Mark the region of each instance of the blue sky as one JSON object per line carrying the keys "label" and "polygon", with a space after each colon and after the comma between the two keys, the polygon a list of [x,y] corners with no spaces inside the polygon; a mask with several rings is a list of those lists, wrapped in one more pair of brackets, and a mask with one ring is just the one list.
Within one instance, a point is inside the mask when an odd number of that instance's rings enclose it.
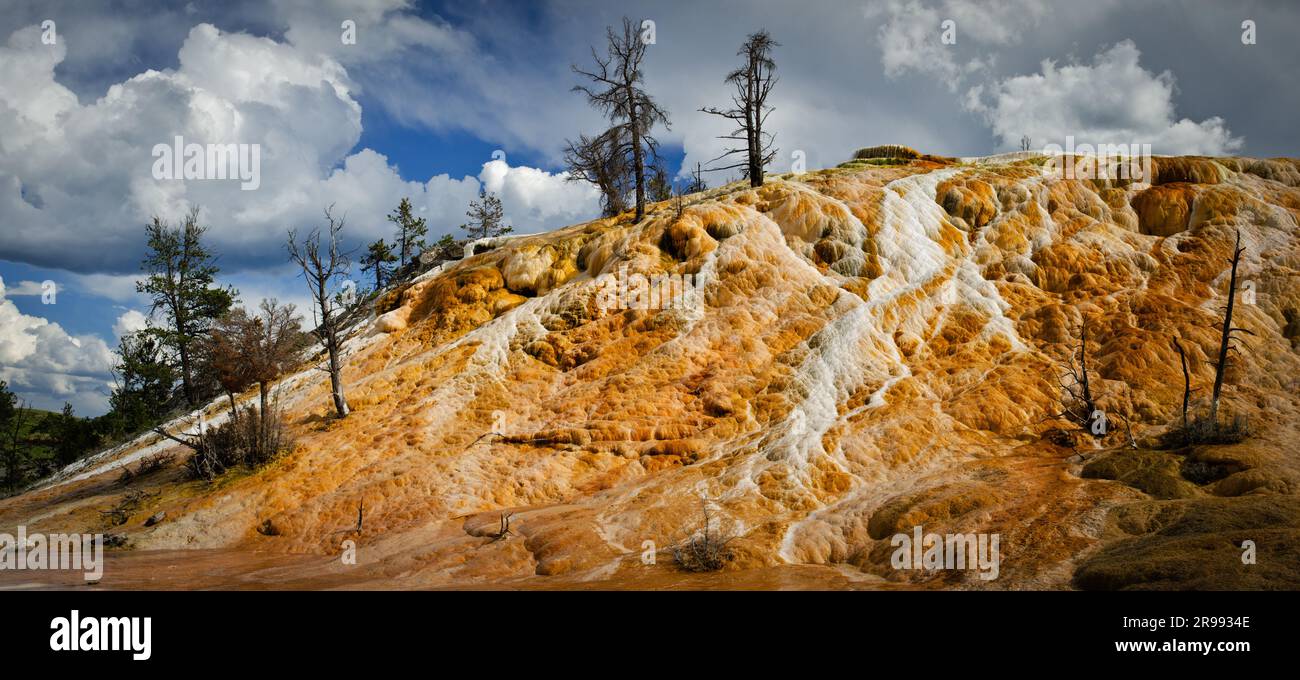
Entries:
{"label": "blue sky", "polygon": [[[67,399],[83,414],[103,412],[118,331],[139,324],[148,308],[132,288],[143,251],[143,224],[154,214],[173,220],[197,204],[228,283],[238,288],[246,305],[270,295],[305,306],[305,294],[283,257],[284,230],[314,226],[328,203],[346,215],[354,246],[390,234],[384,215],[408,195],[436,234],[456,233],[467,203],[482,185],[502,195],[508,219],[521,233],[549,229],[594,217],[599,203],[592,187],[565,181],[560,156],[565,139],[599,130],[600,119],[571,88],[578,81],[569,64],[589,62],[588,47],[624,15],[653,21],[657,34],[646,61],[646,86],[670,112],[672,127],[657,133],[673,172],[717,156],[726,124],[697,110],[728,103],[724,77],[745,34],[765,26],[781,44],[771,127],[777,134],[776,171],[787,169],[796,150],[813,169],[841,162],[858,146],[896,142],[947,155],[976,155],[1012,149],[1026,133],[1038,144],[1079,141],[1152,143],[1156,152],[1298,156],[1300,141],[1291,129],[1300,94],[1292,83],[1300,58],[1291,36],[1300,25],[1299,10],[1287,4],[1016,0],[874,0],[866,2],[632,2],[584,0],[430,3],[377,0],[152,3],[19,0],[0,15],[0,274],[6,291],[0,303],[0,374],[36,405],[54,409]],[[152,147],[179,134],[194,142],[261,144],[262,186],[247,193],[230,181],[160,181],[150,175]],[[47,279],[61,287],[55,305],[25,293]],[[344,45],[339,32],[344,19],[356,22],[357,43]],[[939,40],[943,20],[956,22],[956,44]],[[1243,45],[1243,20],[1257,24],[1257,42]],[[55,21],[55,43],[45,42],[44,20]]]}

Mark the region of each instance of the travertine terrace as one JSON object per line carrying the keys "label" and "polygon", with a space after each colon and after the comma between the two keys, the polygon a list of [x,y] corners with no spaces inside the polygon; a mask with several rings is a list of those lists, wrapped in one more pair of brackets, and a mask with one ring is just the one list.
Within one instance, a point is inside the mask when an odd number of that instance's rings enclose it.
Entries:
{"label": "travertine terrace", "polygon": [[[295,450],[268,468],[206,484],[184,480],[179,468],[132,484],[158,494],[124,528],[132,546],[110,560],[102,586],[573,587],[779,587],[932,588],[1300,587],[1300,396],[1300,162],[1282,159],[1157,157],[1149,183],[1047,179],[1037,159],[967,162],[925,156],[891,165],[860,161],[798,176],[774,176],[759,190],[735,184],[687,197],[683,210],[661,202],[637,225],[626,215],[518,238],[435,271],[378,299],[373,320],[349,342],[346,378],[352,415],[331,419],[325,374],[308,369],[278,386],[298,442]],[[1235,324],[1256,334],[1229,367],[1224,410],[1248,417],[1255,434],[1238,445],[1160,448],[1161,435],[1181,417],[1182,377],[1174,336],[1188,349],[1198,412],[1208,399],[1235,231],[1246,248],[1242,266],[1251,300],[1238,305]],[[99,512],[124,492],[115,469],[153,439],[147,436],[23,495],[0,502],[0,528],[26,523],[30,530],[103,530]],[[936,533],[1000,533],[1002,573],[987,583],[971,572],[897,571],[890,566],[890,537],[917,526]],[[1100,440],[1060,418],[1061,376],[1086,320],[1095,391],[1113,426]],[[699,296],[667,309],[611,309],[598,303],[600,282],[621,273],[697,276]],[[682,575],[664,548],[698,528],[702,501],[734,543],[735,559],[717,576]],[[339,563],[344,540],[357,542],[357,566]],[[492,541],[502,512],[513,512],[510,536]],[[1240,563],[1243,540],[1258,544],[1258,564]],[[146,529],[143,520],[162,509],[167,520]]]}

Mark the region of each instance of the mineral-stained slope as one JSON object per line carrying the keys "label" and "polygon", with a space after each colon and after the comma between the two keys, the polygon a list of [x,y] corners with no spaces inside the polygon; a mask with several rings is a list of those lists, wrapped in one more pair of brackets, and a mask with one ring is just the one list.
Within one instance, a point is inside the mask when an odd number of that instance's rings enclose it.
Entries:
{"label": "mineral-stained slope", "polygon": [[[1212,588],[1300,587],[1300,355],[1300,164],[1292,160],[1156,157],[1150,184],[1045,178],[1040,160],[960,163],[926,157],[889,165],[864,164],[772,179],[761,189],[732,185],[654,207],[640,224],[622,216],[521,238],[447,266],[379,299],[372,324],[352,342],[345,372],[353,414],[332,420],[324,374],[307,370],[279,387],[298,446],[271,467],[206,484],[182,480],[179,469],[118,487],[114,467],[132,459],[131,447],[101,458],[79,475],[0,503],[0,526],[52,531],[102,529],[99,512],[133,488],[155,491],[123,528],[133,547],[109,565],[106,586],[153,550],[208,548],[192,564],[222,556],[229,581],[196,580],[203,585],[265,583],[312,586],[725,587]],[[1193,413],[1207,410],[1234,237],[1239,230],[1245,250],[1235,324],[1252,332],[1228,368],[1222,411],[1248,418],[1253,435],[1236,445],[1161,448],[1162,435],[1181,419],[1182,373],[1173,338],[1180,337],[1192,370]],[[997,580],[982,580],[975,571],[897,570],[890,538],[921,525],[926,533],[999,533],[1001,564]],[[1111,426],[1100,440],[1061,418],[1061,379],[1086,321],[1093,391]],[[669,546],[700,529],[703,505],[735,555],[721,575],[691,576],[674,571]],[[611,303],[609,281],[691,274],[672,307]],[[280,567],[253,566],[252,551],[313,555]],[[163,580],[178,586],[199,576],[183,569]],[[503,513],[512,513],[509,535],[493,541]],[[1244,541],[1255,542],[1255,564],[1243,564]],[[168,519],[145,529],[142,520],[161,509]],[[357,566],[337,558],[355,540]]]}

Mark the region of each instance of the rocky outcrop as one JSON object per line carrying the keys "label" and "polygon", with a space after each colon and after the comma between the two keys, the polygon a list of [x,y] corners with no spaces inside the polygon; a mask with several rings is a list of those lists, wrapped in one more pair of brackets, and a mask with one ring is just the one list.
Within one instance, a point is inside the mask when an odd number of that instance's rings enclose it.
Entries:
{"label": "rocky outcrop", "polygon": [[[917,587],[1105,587],[1261,585],[1229,574],[1241,562],[1203,565],[1193,572],[1150,570],[1184,550],[1226,561],[1233,553],[1215,540],[1295,541],[1300,360],[1294,347],[1300,296],[1300,198],[1293,160],[1157,158],[1154,182],[1116,184],[1046,178],[1035,157],[962,164],[892,154],[899,164],[853,166],[773,179],[758,190],[737,184],[686,199],[683,209],[658,203],[639,224],[624,216],[502,241],[384,299],[368,343],[351,350],[344,374],[354,412],[343,421],[329,420],[326,382],[308,373],[282,399],[299,441],[296,451],[274,466],[209,492],[189,490],[168,496],[167,520],[132,538],[141,548],[250,548],[331,556],[364,502],[366,567],[348,577],[363,582],[402,575],[405,584],[621,582],[652,586],[671,560],[663,549],[696,529],[703,501],[721,530],[734,535],[734,574],[804,565],[839,566],[871,583],[892,581]],[[1238,307],[1237,323],[1257,336],[1230,369],[1224,408],[1251,420],[1252,440],[1224,448],[1161,449],[1153,444],[1180,418],[1182,376],[1172,338],[1182,338],[1195,387],[1209,385],[1233,237],[1240,230],[1247,253],[1242,263],[1254,297]],[[999,577],[987,582],[972,572],[901,571],[891,566],[891,538],[919,526],[927,532],[1000,534],[1003,553]],[[1113,426],[1098,438],[1061,419],[1062,377],[1086,321],[1094,392]],[[72,527],[84,520],[88,480],[0,502],[0,524],[39,513],[40,523]],[[512,536],[493,541],[464,527],[492,526],[510,511]],[[1270,571],[1271,578],[1298,579],[1295,567]],[[268,520],[279,530],[273,540],[255,531]]]}

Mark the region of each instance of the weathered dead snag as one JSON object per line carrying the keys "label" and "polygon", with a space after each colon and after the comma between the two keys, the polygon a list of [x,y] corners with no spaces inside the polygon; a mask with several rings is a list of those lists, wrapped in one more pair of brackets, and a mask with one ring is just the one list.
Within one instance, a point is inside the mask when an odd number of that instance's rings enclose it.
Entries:
{"label": "weathered dead snag", "polygon": [[120,526],[127,523],[132,515],[150,500],[159,496],[159,492],[149,493],[140,490],[134,490],[126,493],[119,499],[116,505],[108,510],[99,511],[104,517],[106,523],[111,526]]}
{"label": "weathered dead snag", "polygon": [[714,531],[706,499],[701,498],[702,527],[687,539],[672,546],[671,550],[675,563],[684,570],[692,572],[708,572],[720,570],[735,557],[728,547],[734,536],[725,536],[720,532]]}
{"label": "weathered dead snag", "polygon": [[[1052,417],[1067,419],[1083,429],[1091,431],[1096,438],[1105,435],[1104,415],[1097,407],[1097,402],[1093,395],[1087,357],[1088,326],[1086,320],[1082,324],[1079,346],[1068,359],[1065,376],[1058,381],[1063,392],[1063,410]],[[1099,421],[1102,427],[1096,427]]]}
{"label": "weathered dead snag", "polygon": [[499,517],[499,528],[496,533],[487,535],[490,539],[489,543],[495,542],[503,539],[512,534],[510,527],[510,522],[514,512],[507,513],[502,513]]}
{"label": "weathered dead snag", "polygon": [[1252,331],[1231,326],[1235,304],[1238,270],[1241,256],[1245,249],[1240,244],[1240,231],[1237,231],[1234,246],[1234,254],[1230,260],[1231,268],[1227,302],[1224,312],[1224,318],[1221,329],[1221,340],[1216,367],[1215,380],[1212,391],[1209,420],[1217,425],[1221,391],[1230,352],[1240,352],[1232,334],[1236,332],[1255,335]]}
{"label": "weathered dead snag", "polygon": [[1201,444],[1227,444],[1239,442],[1251,436],[1252,432],[1249,422],[1244,416],[1238,415],[1226,420],[1220,420],[1219,409],[1222,388],[1229,359],[1232,353],[1241,354],[1240,344],[1245,341],[1233,334],[1240,333],[1255,336],[1252,331],[1232,325],[1235,303],[1240,259],[1245,250],[1238,231],[1235,238],[1233,255],[1228,261],[1231,266],[1227,302],[1224,308],[1224,319],[1219,327],[1221,340],[1215,364],[1215,376],[1208,414],[1188,418],[1191,392],[1190,375],[1186,353],[1178,339],[1174,338],[1174,343],[1179,352],[1184,381],[1181,425],[1168,432],[1165,438],[1167,445],[1186,446]]}
{"label": "weathered dead snag", "polygon": [[1191,391],[1190,382],[1190,374],[1186,355],[1185,351],[1178,338],[1174,338],[1173,342],[1179,353],[1181,366],[1184,382],[1184,387],[1181,414],[1182,412],[1182,427],[1185,432],[1188,428],[1189,424],[1188,415]]}

